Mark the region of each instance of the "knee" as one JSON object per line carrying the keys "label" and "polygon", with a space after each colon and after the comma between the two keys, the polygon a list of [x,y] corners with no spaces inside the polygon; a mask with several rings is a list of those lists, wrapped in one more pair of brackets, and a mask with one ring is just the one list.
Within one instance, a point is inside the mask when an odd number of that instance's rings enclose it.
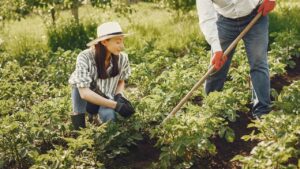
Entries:
{"label": "knee", "polygon": [[259,71],[264,72],[269,70],[269,66],[267,60],[263,59],[261,60],[257,59],[259,60],[255,60],[251,65],[251,70],[250,70],[251,72],[255,71]]}
{"label": "knee", "polygon": [[101,109],[103,110],[99,110],[100,117],[102,121],[102,122],[115,121],[116,119],[116,114],[114,110],[110,109],[103,109],[105,110]]}
{"label": "knee", "polygon": [[104,118],[101,118],[103,122],[114,121],[115,121],[115,114],[113,113],[109,113],[111,114],[107,114],[102,117]]}
{"label": "knee", "polygon": [[267,48],[263,47],[257,47],[255,50],[251,51],[248,52],[248,57],[250,65],[252,70],[263,69],[268,69],[268,63],[267,52]]}

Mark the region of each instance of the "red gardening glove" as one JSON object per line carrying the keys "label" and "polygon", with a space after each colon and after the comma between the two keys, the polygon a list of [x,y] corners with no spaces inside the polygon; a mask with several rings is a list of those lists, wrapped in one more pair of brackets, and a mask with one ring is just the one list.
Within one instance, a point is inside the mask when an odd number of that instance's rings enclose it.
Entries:
{"label": "red gardening glove", "polygon": [[214,65],[214,67],[217,71],[220,70],[226,61],[227,59],[227,55],[226,57],[223,53],[223,51],[218,51],[216,52],[215,52],[213,57],[212,60],[212,65]]}
{"label": "red gardening glove", "polygon": [[276,3],[275,0],[264,0],[262,4],[260,6],[258,10],[258,12],[262,12],[262,15],[265,16],[271,11],[275,8]]}

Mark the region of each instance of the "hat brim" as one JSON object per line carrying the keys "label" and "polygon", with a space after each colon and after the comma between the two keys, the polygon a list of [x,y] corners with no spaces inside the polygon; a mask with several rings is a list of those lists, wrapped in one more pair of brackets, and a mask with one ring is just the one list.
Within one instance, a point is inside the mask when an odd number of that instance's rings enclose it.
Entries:
{"label": "hat brim", "polygon": [[98,42],[108,39],[121,36],[126,37],[132,35],[132,33],[121,33],[123,34],[112,35],[104,36],[106,37],[97,38],[93,40],[88,43],[87,44],[88,48],[89,47],[93,45],[96,45]]}

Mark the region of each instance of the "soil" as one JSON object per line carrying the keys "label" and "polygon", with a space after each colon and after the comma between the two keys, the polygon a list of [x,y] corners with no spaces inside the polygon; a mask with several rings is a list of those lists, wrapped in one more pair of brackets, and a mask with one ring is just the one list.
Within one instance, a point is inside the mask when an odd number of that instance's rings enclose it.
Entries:
{"label": "soil", "polygon": [[115,159],[114,158],[113,166],[106,166],[107,169],[137,169],[150,168],[151,164],[159,160],[160,150],[154,146],[156,142],[155,140],[152,140],[146,136],[144,136],[144,139],[138,142],[137,145],[132,145],[134,146],[129,147],[129,153],[120,156]]}
{"label": "soil", "polygon": [[[249,155],[250,151],[257,145],[257,141],[245,141],[241,139],[241,137],[250,133],[256,129],[252,128],[247,128],[248,124],[251,123],[251,118],[250,112],[245,113],[243,112],[238,112],[239,116],[236,122],[229,122],[229,127],[232,128],[235,132],[236,137],[235,141],[231,143],[227,142],[224,138],[216,137],[211,140],[215,145],[217,149],[217,153],[216,155],[198,159],[192,169],[238,169],[240,168],[237,162],[232,162],[231,160],[234,156],[239,155]],[[111,169],[145,169],[150,168],[152,163],[159,161],[160,150],[154,146],[157,141],[144,136],[144,140],[140,141],[135,145],[128,147],[130,153],[116,157],[113,162],[113,166],[106,166],[106,168]],[[283,87],[289,85],[296,80],[300,80],[300,57],[294,57],[293,59],[296,64],[295,69],[287,68],[287,73],[284,75],[276,76],[271,79],[271,88],[274,88],[279,94]],[[17,166],[17,164],[13,162],[4,165],[4,168],[29,168],[31,162],[28,161],[25,165],[21,167]],[[53,148],[50,144],[43,144],[40,151],[45,152]],[[195,97],[193,100],[195,103],[201,105],[202,99],[201,97]],[[66,143],[60,140],[56,140],[59,145],[66,145]]]}
{"label": "soil", "polygon": [[240,168],[236,162],[232,162],[230,161],[234,156],[239,155],[249,155],[249,154],[252,149],[257,143],[257,141],[245,141],[240,138],[243,136],[249,134],[254,130],[256,129],[252,128],[247,128],[248,125],[251,121],[251,117],[250,112],[246,113],[242,112],[238,112],[239,117],[236,122],[229,122],[229,127],[235,131],[235,137],[236,135],[234,142],[231,143],[227,142],[225,138],[220,138],[218,135],[217,137],[212,139],[212,141],[216,146],[217,150],[217,154],[215,156],[211,156],[204,158],[199,159],[193,168],[196,169],[231,169],[235,169]]}
{"label": "soil", "polygon": [[[211,156],[203,158],[197,160],[195,164],[192,168],[195,169],[237,169],[241,168],[237,162],[231,161],[232,158],[237,155],[249,155],[252,149],[257,145],[258,141],[245,141],[241,139],[242,136],[250,134],[253,130],[256,131],[256,129],[247,127],[249,123],[251,123],[251,112],[238,112],[239,116],[236,122],[229,122],[229,127],[233,129],[235,133],[236,138],[234,142],[230,143],[223,138],[218,137],[212,138],[212,142],[216,145],[217,151],[218,152],[215,156]],[[130,152],[122,157],[118,157],[114,162],[114,168],[125,168],[140,169],[149,168],[152,162],[157,162],[159,159],[160,150],[154,147],[155,141],[146,138],[135,146],[130,148]],[[293,59],[296,64],[295,69],[287,68],[287,73],[284,75],[276,76],[271,79],[271,88],[274,88],[279,94],[283,87],[289,85],[296,80],[300,80],[300,57],[294,57]],[[195,98],[192,100],[200,105],[202,98]]]}
{"label": "soil", "polygon": [[288,67],[286,75],[279,75],[274,76],[271,80],[271,87],[275,89],[278,92],[280,92],[284,86],[286,86],[290,85],[293,81],[298,80],[300,80],[300,57],[293,57],[293,59],[292,59],[296,64],[295,68],[292,68],[294,69]]}
{"label": "soil", "polygon": [[[213,143],[216,145],[218,153],[214,156],[201,159],[199,159],[198,163],[193,168],[202,169],[236,169],[240,168],[237,162],[231,162],[230,160],[236,155],[249,155],[250,151],[257,145],[257,141],[248,141],[246,142],[240,138],[243,136],[249,134],[256,129],[252,128],[246,128],[251,121],[251,116],[250,112],[247,113],[239,112],[240,117],[233,123],[229,123],[229,127],[230,127],[234,130],[236,135],[236,139],[233,143],[229,143],[223,138],[218,137],[213,139]],[[287,73],[284,75],[276,76],[271,79],[271,88],[274,88],[279,94],[283,87],[289,85],[296,80],[300,80],[300,58],[293,57],[293,60],[296,64],[295,68],[291,69],[292,68],[287,68]]]}

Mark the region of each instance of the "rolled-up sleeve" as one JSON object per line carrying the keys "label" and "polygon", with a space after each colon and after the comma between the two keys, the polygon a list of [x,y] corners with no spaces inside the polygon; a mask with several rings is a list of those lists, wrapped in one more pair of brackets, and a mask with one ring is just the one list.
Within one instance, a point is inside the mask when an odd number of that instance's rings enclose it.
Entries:
{"label": "rolled-up sleeve", "polygon": [[121,70],[120,75],[120,80],[124,80],[128,79],[131,74],[131,70],[128,57],[127,54],[122,54],[121,58],[122,57],[123,57],[122,59],[121,68],[122,66]]}
{"label": "rolled-up sleeve", "polygon": [[92,81],[92,79],[89,70],[89,63],[88,59],[83,53],[79,54],[77,58],[75,71],[74,71],[69,79],[69,84],[70,84],[79,88],[89,88]]}

